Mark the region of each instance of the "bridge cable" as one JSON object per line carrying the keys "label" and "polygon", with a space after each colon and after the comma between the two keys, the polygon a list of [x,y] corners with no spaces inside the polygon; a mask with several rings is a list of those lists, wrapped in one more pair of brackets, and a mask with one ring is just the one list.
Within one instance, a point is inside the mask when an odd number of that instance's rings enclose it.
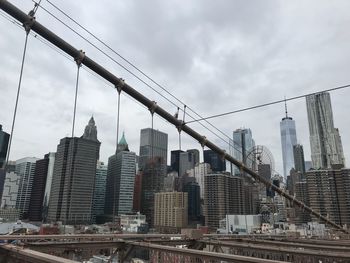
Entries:
{"label": "bridge cable", "polygon": [[34,16],[36,10],[34,6],[34,9],[29,12],[29,19],[25,22],[23,24],[23,28],[24,26],[26,37],[25,35],[25,40],[22,58],[21,65],[20,74],[19,78],[17,91],[15,104],[13,116],[12,120],[11,131],[9,141],[8,149],[6,157],[6,161],[4,162],[3,167],[6,171],[7,164],[8,165],[12,143],[13,136],[14,132],[16,118],[20,94],[22,81],[23,73],[24,66],[27,48],[29,32],[35,20]]}

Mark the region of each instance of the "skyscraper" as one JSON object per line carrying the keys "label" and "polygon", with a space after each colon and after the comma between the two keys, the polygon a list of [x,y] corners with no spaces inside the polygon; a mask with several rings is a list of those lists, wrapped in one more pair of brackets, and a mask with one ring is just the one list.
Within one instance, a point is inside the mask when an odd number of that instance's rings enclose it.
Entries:
{"label": "skyscraper", "polygon": [[[247,164],[247,160],[246,160],[248,152],[255,146],[255,142],[252,137],[252,133],[250,129],[245,129],[241,128],[243,129],[238,129],[233,132],[233,145],[231,145],[231,146],[233,153],[233,157],[239,161],[244,162],[242,163]],[[236,176],[240,174],[239,168],[235,167],[233,172]]]}
{"label": "skyscraper", "polygon": [[227,173],[213,173],[205,176],[205,196],[204,200],[205,208],[205,217],[206,225],[212,227],[219,228],[219,221],[223,219],[228,214],[243,214],[243,202],[244,204],[243,196],[242,177],[234,176]]}
{"label": "skyscraper", "polygon": [[143,171],[142,182],[141,208],[141,213],[146,215],[146,219],[151,228],[153,227],[154,221],[154,194],[162,191],[164,187],[164,180],[166,173],[166,166],[164,166],[163,159],[162,157],[155,157],[148,161],[145,166]]}
{"label": "skyscraper", "polygon": [[301,173],[305,173],[305,164],[304,155],[303,146],[299,144],[297,144],[293,146],[294,165],[295,170],[301,172]]}
{"label": "skyscraper", "polygon": [[96,218],[103,215],[104,213],[105,201],[106,188],[107,174],[107,165],[100,161],[98,161],[97,164],[96,170],[95,185],[93,201],[92,216],[94,222],[97,222]]}
{"label": "skyscraper", "polygon": [[296,131],[295,122],[292,118],[288,116],[287,110],[287,106],[285,106],[285,111],[286,115],[282,120],[280,123],[281,138],[282,152],[284,176],[284,181],[286,182],[288,176],[290,171],[294,166],[293,146],[298,143],[297,142],[297,138]]}
{"label": "skyscraper", "polygon": [[147,128],[141,130],[140,146],[139,167],[143,172],[142,183],[141,206],[141,213],[146,215],[146,219],[150,226],[152,227],[154,223],[154,194],[161,191],[163,189],[164,179],[167,173],[167,158],[168,136],[167,134],[153,129]]}
{"label": "skyscraper", "polygon": [[56,158],[54,168],[51,192],[49,203],[48,221],[61,221],[68,224],[83,224],[91,222],[91,217],[95,178],[96,174],[96,164],[99,157],[99,153],[100,143],[97,139],[97,130],[93,117],[91,117],[82,137],[66,138],[61,139],[60,143],[57,148]]}
{"label": "skyscraper", "polygon": [[45,185],[45,189],[44,193],[42,214],[44,222],[46,222],[48,214],[48,208],[50,197],[52,183],[54,166],[55,161],[55,157],[56,153],[50,152],[48,155],[48,164],[46,181]]}
{"label": "skyscraper", "polygon": [[33,185],[31,193],[28,216],[30,221],[42,221],[43,217],[43,207],[47,177],[50,159],[49,158],[49,154],[45,154],[44,158],[36,161],[34,177],[33,181]]}
{"label": "skyscraper", "polygon": [[161,157],[162,161],[166,168],[167,158],[168,135],[160,131],[149,128],[141,129],[140,140],[140,144],[139,165],[139,169],[143,170],[148,160],[152,159],[154,157]]}
{"label": "skyscraper", "polygon": [[6,160],[6,157],[8,148],[8,144],[10,135],[2,130],[2,125],[0,125],[0,169],[2,168]]}
{"label": "skyscraper", "polygon": [[203,152],[204,158],[204,162],[210,164],[211,170],[214,172],[219,172],[226,171],[226,162],[225,160],[221,158],[221,156],[212,150],[204,150],[204,154]]}
{"label": "skyscraper", "polygon": [[306,101],[308,117],[310,137],[311,153],[313,168],[317,169],[322,168],[330,168],[334,164],[345,164],[342,144],[340,135],[338,129],[334,127],[332,109],[330,95],[327,91],[322,93],[315,94],[306,97]]}
{"label": "skyscraper", "polygon": [[35,171],[36,162],[39,158],[30,157],[26,157],[16,161],[16,173],[19,177],[19,184],[17,198],[16,203],[16,207],[20,212],[22,218],[26,219],[28,216],[30,200]]}
{"label": "skyscraper", "polygon": [[106,192],[105,209],[105,214],[111,217],[132,212],[133,206],[134,183],[136,171],[136,156],[134,152],[130,152],[124,134],[123,135],[119,142],[117,147],[116,154],[111,156],[108,161],[107,180]]}
{"label": "skyscraper", "polygon": [[[350,225],[350,194],[349,190],[350,186],[350,169],[342,168],[342,165],[333,165],[332,169],[312,170],[306,172],[307,192],[309,199],[310,205],[314,210],[327,217],[334,222],[341,225]],[[311,217],[315,220],[320,220],[313,216]]]}

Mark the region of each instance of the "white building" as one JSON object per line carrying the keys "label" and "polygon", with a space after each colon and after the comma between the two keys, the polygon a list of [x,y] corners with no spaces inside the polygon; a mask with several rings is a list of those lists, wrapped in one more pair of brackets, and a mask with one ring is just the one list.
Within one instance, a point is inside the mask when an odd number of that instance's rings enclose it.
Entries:
{"label": "white building", "polygon": [[259,215],[226,215],[226,217],[219,222],[219,227],[218,231],[219,233],[230,234],[251,234],[257,231],[260,231],[261,227],[261,216]]}
{"label": "white building", "polygon": [[121,226],[123,231],[126,232],[138,233],[140,228],[146,224],[146,216],[139,213],[131,215],[121,215],[120,218],[120,224]]}
{"label": "white building", "polygon": [[20,177],[14,172],[9,172],[11,173],[6,173],[4,184],[3,193],[1,203],[1,208],[16,208],[16,203],[18,192],[19,181]]}

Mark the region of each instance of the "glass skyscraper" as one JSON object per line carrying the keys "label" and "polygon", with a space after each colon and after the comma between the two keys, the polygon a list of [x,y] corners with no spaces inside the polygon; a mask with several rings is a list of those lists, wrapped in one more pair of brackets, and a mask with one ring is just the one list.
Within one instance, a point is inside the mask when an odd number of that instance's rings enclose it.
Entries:
{"label": "glass skyscraper", "polygon": [[[242,129],[238,129],[233,132],[233,145],[231,145],[232,150],[233,154],[233,157],[239,161],[244,162],[242,163],[247,164],[247,160],[246,160],[248,152],[255,146],[255,142],[252,137],[252,133],[250,129],[240,128]],[[239,175],[240,173],[239,169],[235,166],[234,173],[235,175]]]}
{"label": "glass skyscraper", "polygon": [[294,161],[293,146],[297,144],[297,140],[295,122],[292,118],[288,116],[287,112],[287,108],[286,110],[286,117],[282,118],[282,121],[280,122],[281,142],[282,148],[283,168],[284,182],[286,182],[288,176],[290,171],[294,166]]}
{"label": "glass skyscraper", "polygon": [[312,164],[314,169],[325,168],[330,168],[334,164],[345,164],[340,134],[338,129],[334,127],[330,94],[327,92],[311,95],[306,97],[306,101],[308,117],[310,137],[311,153]]}
{"label": "glass skyscraper", "polygon": [[107,178],[106,192],[105,207],[105,214],[111,217],[132,212],[133,206],[134,183],[136,171],[136,155],[134,152],[130,152],[124,134],[123,135],[118,144],[116,154],[111,156],[108,161]]}

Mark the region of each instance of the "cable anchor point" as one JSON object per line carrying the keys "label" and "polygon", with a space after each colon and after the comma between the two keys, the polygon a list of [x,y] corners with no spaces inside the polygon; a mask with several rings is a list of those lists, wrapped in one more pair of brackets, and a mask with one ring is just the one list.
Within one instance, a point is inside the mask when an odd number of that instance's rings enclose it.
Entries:
{"label": "cable anchor point", "polygon": [[76,63],[78,67],[80,67],[85,57],[85,52],[82,50],[80,50],[78,55],[74,60]]}
{"label": "cable anchor point", "polygon": [[208,141],[206,137],[204,136],[202,136],[202,140],[200,142],[201,145],[203,149],[204,149],[204,148],[206,145]]}
{"label": "cable anchor point", "polygon": [[34,14],[35,14],[33,10],[31,10],[28,15],[26,20],[23,24],[23,26],[27,35],[28,35],[32,27],[35,22],[35,19]]}
{"label": "cable anchor point", "polygon": [[151,113],[153,115],[155,111],[158,106],[156,101],[152,101],[152,104],[149,108],[149,110]]}
{"label": "cable anchor point", "polygon": [[125,84],[125,80],[121,78],[119,78],[119,81],[116,85],[115,83],[115,88],[116,88],[119,94],[120,94]]}

